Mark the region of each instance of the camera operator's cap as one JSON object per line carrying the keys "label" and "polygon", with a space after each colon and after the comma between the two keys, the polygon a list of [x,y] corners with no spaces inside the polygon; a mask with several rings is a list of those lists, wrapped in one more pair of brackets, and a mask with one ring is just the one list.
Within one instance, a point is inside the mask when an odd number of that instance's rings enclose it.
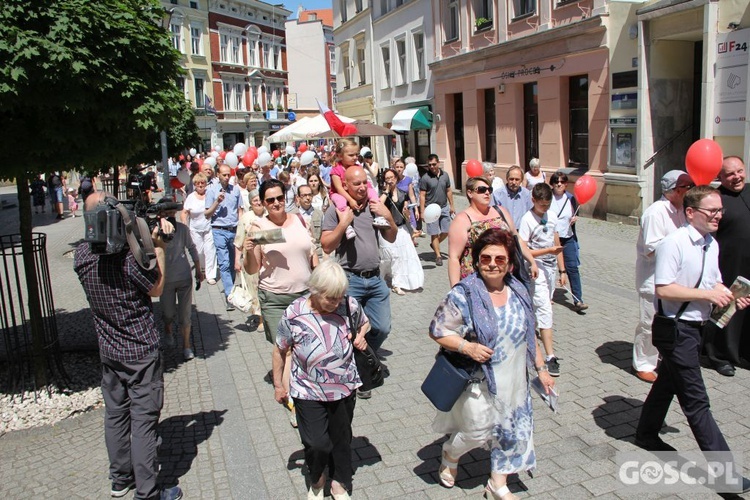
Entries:
{"label": "camera operator's cap", "polygon": [[364,157],[369,153],[371,154],[371,149],[368,147],[366,146],[361,148],[359,154]]}
{"label": "camera operator's cap", "polygon": [[680,179],[684,177],[685,181],[692,182],[689,174],[684,171],[680,170],[671,170],[666,173],[661,179],[661,186],[662,192],[670,191],[675,189],[678,184]]}

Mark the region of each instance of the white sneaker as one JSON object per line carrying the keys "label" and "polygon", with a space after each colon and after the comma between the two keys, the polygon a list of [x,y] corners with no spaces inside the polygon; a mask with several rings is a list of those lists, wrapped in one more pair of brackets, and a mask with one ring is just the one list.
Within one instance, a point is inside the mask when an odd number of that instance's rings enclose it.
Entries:
{"label": "white sneaker", "polygon": [[215,279],[211,278],[212,279],[208,279],[207,281],[209,285],[214,285],[218,282]]}
{"label": "white sneaker", "polygon": [[373,218],[373,226],[378,227],[386,227],[386,228],[390,227],[390,225],[387,220],[383,217],[382,216],[378,216]]}
{"label": "white sneaker", "polygon": [[346,239],[348,240],[352,239],[356,237],[356,232],[353,227],[351,225],[347,227],[345,234]]}

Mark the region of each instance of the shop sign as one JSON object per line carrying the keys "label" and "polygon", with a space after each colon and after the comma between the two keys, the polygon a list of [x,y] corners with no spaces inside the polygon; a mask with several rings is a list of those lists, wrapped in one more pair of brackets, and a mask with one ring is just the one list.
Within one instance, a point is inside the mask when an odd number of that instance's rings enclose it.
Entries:
{"label": "shop sign", "polygon": [[750,45],[750,28],[731,32],[717,34],[715,82],[714,92],[715,112],[713,134],[717,136],[743,136],[745,131],[748,67],[748,57]]}

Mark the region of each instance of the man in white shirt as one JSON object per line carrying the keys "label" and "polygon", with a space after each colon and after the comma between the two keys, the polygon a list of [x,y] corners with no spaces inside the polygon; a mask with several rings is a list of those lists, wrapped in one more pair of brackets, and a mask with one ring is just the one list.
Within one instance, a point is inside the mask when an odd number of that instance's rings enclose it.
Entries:
{"label": "man in white shirt", "polygon": [[[655,294],[664,315],[675,320],[676,332],[672,335],[660,334],[656,345],[662,357],[659,376],[654,383],[644,403],[636,432],[636,445],[650,451],[675,451],[658,436],[672,400],[676,395],[701,452],[729,452],[729,447],[711,413],[709,400],[701,372],[700,361],[701,331],[708,319],[713,305],[723,307],[735,299],[723,283],[718,264],[719,249],[716,240],[709,234],[716,231],[723,214],[722,200],[718,191],[709,186],[698,186],[688,191],[684,197],[686,224],[668,235],[656,249]],[[735,488],[750,492],[750,480],[736,476]],[[742,310],[750,304],[750,297],[736,300],[737,307]]]}
{"label": "man in white shirt", "polygon": [[657,379],[656,369],[658,361],[658,352],[651,341],[651,325],[654,314],[654,289],[655,251],[664,238],[686,223],[682,206],[684,194],[694,185],[689,175],[682,170],[673,170],[666,173],[661,180],[662,197],[647,208],[641,218],[641,225],[637,245],[636,276],[636,287],[639,294],[640,313],[633,344],[633,368],[637,377],[645,382],[652,383]]}

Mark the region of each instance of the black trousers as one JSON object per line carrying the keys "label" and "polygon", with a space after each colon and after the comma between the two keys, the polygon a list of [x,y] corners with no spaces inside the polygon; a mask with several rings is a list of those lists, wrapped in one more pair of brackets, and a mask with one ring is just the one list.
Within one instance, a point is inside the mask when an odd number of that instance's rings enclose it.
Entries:
{"label": "black trousers", "polygon": [[356,400],[356,390],[349,397],[336,401],[328,402],[294,399],[300,436],[304,447],[305,459],[309,471],[311,484],[317,483],[328,464],[330,477],[351,491],[353,471],[351,457],[352,430],[351,426]]}
{"label": "black trousers", "polygon": [[643,405],[636,433],[639,438],[646,439],[657,437],[664,421],[673,397],[676,396],[685,415],[701,451],[729,451],[729,447],[711,413],[708,395],[702,377],[699,359],[701,340],[701,330],[699,326],[678,322],[678,334],[676,343],[673,349],[658,349],[662,359],[659,368],[659,374]]}
{"label": "black trousers", "polygon": [[136,362],[119,362],[101,356],[102,368],[102,392],[105,405],[105,440],[110,463],[110,479],[119,486],[124,486],[134,479],[136,484],[135,499],[145,499],[158,498],[160,493],[157,481],[159,471],[157,452],[157,428],[163,403],[163,365],[160,350],[157,350]]}

